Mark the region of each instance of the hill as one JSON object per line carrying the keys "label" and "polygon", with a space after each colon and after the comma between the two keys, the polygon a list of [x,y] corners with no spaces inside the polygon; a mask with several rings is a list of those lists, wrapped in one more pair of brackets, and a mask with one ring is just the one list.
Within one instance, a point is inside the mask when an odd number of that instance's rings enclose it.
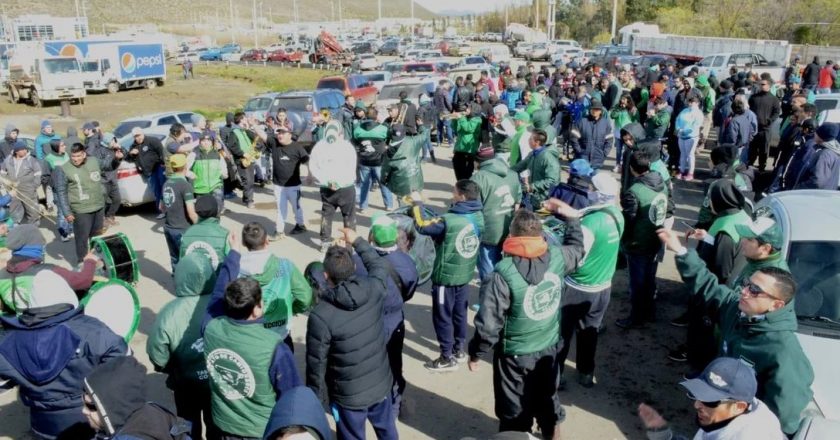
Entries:
{"label": "hill", "polygon": [[[109,0],[81,0],[86,2],[86,11],[92,29],[100,29],[102,25],[121,24],[180,24],[228,22],[229,4],[228,0],[195,0],[183,1],[161,0],[149,0],[133,2],[116,2]],[[74,0],[2,0],[2,10],[8,16],[13,17],[26,14],[49,14],[57,16],[74,16],[76,12]],[[300,21],[325,21],[338,18],[338,0],[297,0]],[[375,19],[378,15],[377,0],[341,0],[344,19]],[[257,8],[262,3],[262,11],[264,16],[277,23],[290,22],[292,15],[292,0],[280,2],[262,1],[257,0]],[[410,17],[410,0],[382,0],[383,17]],[[233,0],[234,12],[240,25],[250,22],[252,15],[253,0]],[[431,19],[436,15],[415,3],[415,17],[422,19]]]}

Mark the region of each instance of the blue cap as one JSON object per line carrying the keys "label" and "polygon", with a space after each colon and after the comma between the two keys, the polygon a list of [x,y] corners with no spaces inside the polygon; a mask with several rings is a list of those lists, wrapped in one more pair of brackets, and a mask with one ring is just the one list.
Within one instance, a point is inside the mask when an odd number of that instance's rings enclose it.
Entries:
{"label": "blue cap", "polygon": [[583,176],[591,176],[594,172],[589,163],[586,159],[574,159],[570,164],[570,172],[572,175]]}
{"label": "blue cap", "polygon": [[684,381],[680,383],[694,399],[703,402],[715,402],[725,400],[738,401],[750,403],[754,400],[757,388],[756,374],[753,368],[737,358],[720,357],[711,362],[701,374],[696,378]]}
{"label": "blue cap", "polygon": [[47,127],[52,125],[50,121],[45,119],[44,121],[43,119],[40,126],[42,131],[44,129]]}
{"label": "blue cap", "polygon": [[21,150],[23,150],[27,148],[25,142],[24,142],[21,140],[16,140],[12,148],[14,152]]}
{"label": "blue cap", "polygon": [[835,123],[827,122],[817,128],[816,135],[821,139],[826,142],[836,139],[840,133],[840,125]]}

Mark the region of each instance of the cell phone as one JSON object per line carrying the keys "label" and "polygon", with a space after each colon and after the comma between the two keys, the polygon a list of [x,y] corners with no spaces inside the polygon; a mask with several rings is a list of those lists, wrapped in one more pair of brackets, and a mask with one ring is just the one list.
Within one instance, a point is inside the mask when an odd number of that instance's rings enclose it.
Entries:
{"label": "cell phone", "polygon": [[688,228],[689,232],[689,233],[694,233],[696,229],[695,228],[684,221],[679,222],[686,227]]}

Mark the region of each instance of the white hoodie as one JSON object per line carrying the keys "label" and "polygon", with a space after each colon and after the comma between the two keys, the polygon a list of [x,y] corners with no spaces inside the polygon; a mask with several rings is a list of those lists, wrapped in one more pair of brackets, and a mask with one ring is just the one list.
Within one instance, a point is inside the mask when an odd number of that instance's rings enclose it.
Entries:
{"label": "white hoodie", "polygon": [[[778,419],[761,400],[755,398],[750,411],[737,417],[725,426],[714,431],[707,432],[699,428],[692,440],[745,440],[750,439],[773,440],[782,440],[787,439],[782,432]],[[658,431],[647,431],[648,440],[674,440],[685,439],[686,437],[675,434],[669,429]]]}

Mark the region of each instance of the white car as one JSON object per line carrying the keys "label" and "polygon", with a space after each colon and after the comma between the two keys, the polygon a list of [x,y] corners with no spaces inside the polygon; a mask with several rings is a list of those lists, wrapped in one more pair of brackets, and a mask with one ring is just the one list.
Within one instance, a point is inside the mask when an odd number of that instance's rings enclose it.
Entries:
{"label": "white car", "polygon": [[383,86],[391,81],[393,75],[392,72],[384,70],[376,70],[363,73],[362,75],[366,78],[381,92]]}
{"label": "white car", "polygon": [[375,55],[371,53],[361,54],[358,57],[358,68],[361,70],[375,70],[380,68],[380,64]]}
{"label": "white car", "polygon": [[756,217],[771,216],[781,225],[785,242],[781,252],[786,258],[797,284],[795,299],[795,308],[798,324],[797,337],[814,370],[813,400],[805,412],[808,417],[804,420],[796,439],[840,439],[840,384],[837,380],[837,368],[840,364],[840,271],[840,192],[820,190],[796,190],[772,194],[760,201],[755,210]]}
{"label": "white car", "polygon": [[425,50],[420,52],[417,56],[417,60],[422,61],[439,60],[443,58],[443,54],[438,50]]}
{"label": "white car", "polygon": [[187,111],[175,111],[173,112],[166,112],[147,115],[126,119],[117,124],[113,132],[117,138],[121,138],[127,134],[129,134],[134,127],[139,127],[143,129],[147,129],[160,126],[167,129],[172,125],[179,122],[189,129],[192,127],[192,117],[196,113]]}

